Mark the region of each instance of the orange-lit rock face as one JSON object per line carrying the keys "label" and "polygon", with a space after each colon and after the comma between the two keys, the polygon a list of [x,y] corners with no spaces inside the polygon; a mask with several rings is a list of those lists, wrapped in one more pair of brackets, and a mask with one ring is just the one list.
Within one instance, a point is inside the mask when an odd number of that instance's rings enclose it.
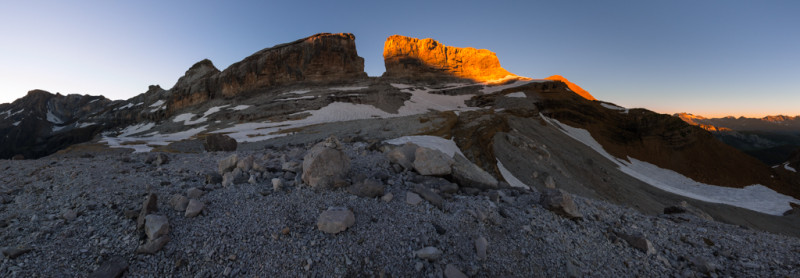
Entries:
{"label": "orange-lit rock face", "polygon": [[495,53],[484,49],[462,48],[447,46],[429,38],[423,40],[398,35],[393,35],[386,40],[383,53],[386,70],[385,77],[416,78],[440,77],[444,75],[473,80],[477,82],[482,82],[500,79],[509,76],[517,76],[502,68]]}
{"label": "orange-lit rock face", "polygon": [[589,100],[597,100],[590,93],[583,89],[579,86],[571,82],[562,76],[558,75],[554,75],[546,78],[544,79],[558,81],[565,82],[563,83],[567,84],[568,88],[577,94]]}

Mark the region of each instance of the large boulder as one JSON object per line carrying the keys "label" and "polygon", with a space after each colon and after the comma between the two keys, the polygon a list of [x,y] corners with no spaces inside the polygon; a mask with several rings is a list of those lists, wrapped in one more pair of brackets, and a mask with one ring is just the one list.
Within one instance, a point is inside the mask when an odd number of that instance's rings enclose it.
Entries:
{"label": "large boulder", "polygon": [[456,153],[452,170],[452,175],[455,181],[462,187],[469,187],[481,189],[498,189],[499,182],[493,176],[482,169],[461,155]]}
{"label": "large boulder", "polygon": [[439,176],[448,175],[451,173],[454,160],[449,156],[440,151],[423,147],[419,147],[415,152],[415,157],[413,166],[416,171],[422,175],[431,176]]}
{"label": "large boulder", "polygon": [[207,152],[226,151],[236,151],[238,144],[236,140],[226,135],[214,133],[206,136],[203,146]]}
{"label": "large boulder", "polygon": [[465,48],[446,46],[432,39],[420,39],[396,35],[392,35],[385,41],[383,54],[386,70],[384,76],[388,77],[411,78],[431,78],[452,77],[472,80],[479,82],[501,79],[508,76],[516,76],[501,67],[498,59],[495,53],[485,49]]}
{"label": "large boulder", "polygon": [[342,150],[341,143],[334,137],[329,137],[328,139],[313,146],[304,157],[302,173],[301,177],[304,183],[314,188],[324,188],[333,186],[336,181],[344,178],[350,170],[350,159]]}
{"label": "large boulder", "polygon": [[416,151],[419,147],[412,143],[407,143],[397,147],[396,147],[387,153],[387,157],[390,162],[400,165],[406,169],[412,169],[415,159],[415,155]]}

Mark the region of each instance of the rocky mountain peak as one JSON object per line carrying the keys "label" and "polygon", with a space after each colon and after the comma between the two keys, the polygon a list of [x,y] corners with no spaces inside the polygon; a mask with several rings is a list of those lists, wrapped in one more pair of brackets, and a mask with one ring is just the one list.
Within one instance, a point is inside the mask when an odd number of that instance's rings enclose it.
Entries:
{"label": "rocky mountain peak", "polygon": [[213,64],[209,59],[205,59],[196,63],[186,71],[185,75],[178,80],[173,88],[180,88],[190,86],[198,81],[198,80],[209,77],[220,72]]}
{"label": "rocky mountain peak", "polygon": [[590,93],[579,86],[571,82],[564,77],[560,75],[555,75],[545,78],[545,79],[564,82],[568,87],[571,90],[582,97],[588,100],[597,100],[597,99],[593,97]]}
{"label": "rocky mountain peak", "polygon": [[511,76],[517,76],[502,68],[495,53],[485,49],[465,48],[447,46],[433,39],[419,39],[397,35],[393,35],[386,39],[383,53],[386,70],[384,76],[402,78],[431,78],[452,77],[472,80],[476,82],[483,82],[501,79]]}

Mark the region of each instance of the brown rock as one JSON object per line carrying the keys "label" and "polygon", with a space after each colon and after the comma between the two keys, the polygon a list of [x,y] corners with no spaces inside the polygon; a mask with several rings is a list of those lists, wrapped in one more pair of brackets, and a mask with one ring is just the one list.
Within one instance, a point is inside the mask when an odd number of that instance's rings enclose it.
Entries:
{"label": "brown rock", "polygon": [[394,35],[386,39],[383,53],[386,70],[384,76],[406,78],[431,77],[435,78],[445,76],[467,79],[479,82],[501,79],[507,76],[517,76],[502,68],[495,53],[484,49],[449,47],[429,38],[423,40],[398,35]]}
{"label": "brown rock", "polygon": [[563,190],[559,189],[546,189],[542,192],[540,202],[543,207],[557,214],[570,219],[577,220],[582,219],[583,216],[577,208],[570,194]]}
{"label": "brown rock", "polygon": [[302,166],[302,180],[308,185],[314,188],[328,188],[334,186],[337,180],[341,180],[347,174],[350,169],[350,159],[341,149],[337,148],[339,142],[333,137],[326,140],[315,145],[304,157]]}
{"label": "brown rock", "polygon": [[158,211],[157,204],[157,195],[151,192],[145,199],[143,203],[142,209],[140,211],[137,221],[137,229],[144,228],[145,222],[145,217],[150,214]]}
{"label": "brown rock", "polygon": [[226,151],[236,151],[238,144],[236,140],[226,135],[214,133],[207,136],[203,144],[204,148],[207,152]]}
{"label": "brown rock", "polygon": [[323,82],[368,77],[364,71],[364,59],[357,55],[354,35],[347,33],[334,34],[326,33],[321,33],[289,43],[278,45],[271,48],[264,49],[230,66],[218,75],[218,81],[222,96],[231,97],[256,89],[302,81]]}

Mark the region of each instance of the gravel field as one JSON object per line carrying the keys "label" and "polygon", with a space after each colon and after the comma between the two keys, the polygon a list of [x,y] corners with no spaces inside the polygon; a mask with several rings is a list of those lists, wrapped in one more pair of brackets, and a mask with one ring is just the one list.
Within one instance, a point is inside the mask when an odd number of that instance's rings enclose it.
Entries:
{"label": "gravel field", "polygon": [[[577,196],[571,196],[582,218],[572,220],[545,208],[541,203],[541,192],[507,188],[483,190],[461,187],[454,194],[441,189],[454,184],[448,179],[422,175],[390,163],[380,146],[357,142],[344,144],[344,152],[352,163],[341,187],[322,189],[304,185],[298,169],[285,170],[286,162],[302,162],[309,145],[234,152],[241,158],[252,156],[260,167],[249,170],[252,180],[224,186],[215,178],[220,162],[234,153],[166,154],[168,162],[153,158],[156,154],[118,151],[78,155],[55,155],[37,160],[0,160],[0,247],[5,255],[0,262],[0,277],[84,277],[103,269],[129,277],[341,277],[364,276],[399,277],[540,277],[800,277],[800,240],[706,220],[691,213],[644,215],[632,209]],[[168,218],[167,244],[151,255],[136,251],[149,240],[145,232],[137,227],[137,219],[149,192],[157,195],[157,214]],[[317,225],[320,214],[330,207],[345,207],[355,215],[355,224],[334,235],[320,230]],[[385,185],[385,194],[373,198],[357,196],[348,188],[368,178]],[[188,217],[170,201],[177,195],[190,196],[204,204],[199,216]],[[427,199],[413,205],[415,192],[421,185],[445,200],[440,207]],[[277,178],[283,186],[275,191],[272,180]]]}

